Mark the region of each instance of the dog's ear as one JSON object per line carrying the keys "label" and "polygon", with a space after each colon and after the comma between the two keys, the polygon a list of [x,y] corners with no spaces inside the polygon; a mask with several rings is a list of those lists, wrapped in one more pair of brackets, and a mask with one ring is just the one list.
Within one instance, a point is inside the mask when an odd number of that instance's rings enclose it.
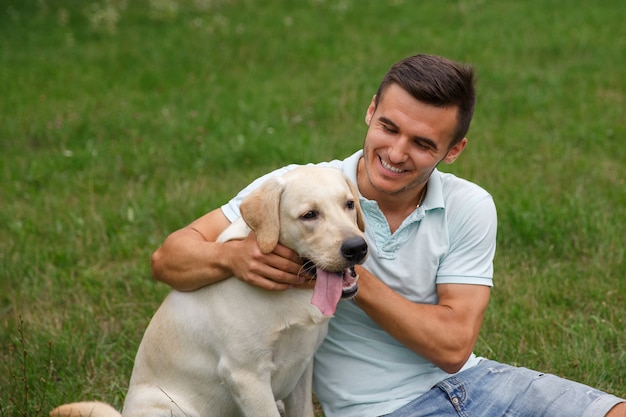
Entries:
{"label": "dog's ear", "polygon": [[274,250],[279,241],[280,224],[279,215],[281,195],[285,187],[285,180],[279,177],[269,179],[242,201],[240,209],[243,218],[247,225],[255,232],[260,250],[264,253],[269,253]]}
{"label": "dog's ear", "polygon": [[365,231],[365,224],[361,206],[360,203],[359,194],[358,190],[356,186],[349,178],[345,177],[347,183],[350,188],[352,194],[354,198],[355,205],[357,212],[357,224],[360,230],[363,232]]}

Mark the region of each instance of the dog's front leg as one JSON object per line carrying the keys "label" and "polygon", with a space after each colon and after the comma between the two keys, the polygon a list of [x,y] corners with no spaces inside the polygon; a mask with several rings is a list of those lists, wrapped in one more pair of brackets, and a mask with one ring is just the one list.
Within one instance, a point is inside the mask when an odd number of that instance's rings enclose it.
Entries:
{"label": "dog's front leg", "polygon": [[242,412],[242,416],[249,417],[281,417],[272,390],[269,372],[260,374],[248,369],[236,369],[224,366],[221,363],[218,370],[222,380],[229,389],[233,398]]}
{"label": "dog's front leg", "polygon": [[313,365],[311,361],[307,367],[294,389],[283,401],[285,408],[285,417],[313,417],[314,413],[312,401],[312,381]]}

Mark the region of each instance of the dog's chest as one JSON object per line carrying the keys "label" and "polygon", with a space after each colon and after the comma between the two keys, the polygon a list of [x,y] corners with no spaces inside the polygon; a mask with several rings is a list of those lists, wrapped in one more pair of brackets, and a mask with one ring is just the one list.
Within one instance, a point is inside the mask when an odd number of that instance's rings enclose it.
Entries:
{"label": "dog's chest", "polygon": [[297,361],[302,359],[302,357],[314,353],[321,343],[327,331],[327,320],[321,323],[302,325],[292,325],[283,329],[275,339],[273,345],[273,362],[278,365],[283,364],[287,361]]}
{"label": "dog's chest", "polygon": [[289,393],[306,368],[312,362],[314,353],[322,342],[327,332],[328,321],[324,320],[322,323],[294,324],[287,326],[280,331],[274,339],[272,346],[272,356],[270,360],[272,387],[277,399],[281,398]]}

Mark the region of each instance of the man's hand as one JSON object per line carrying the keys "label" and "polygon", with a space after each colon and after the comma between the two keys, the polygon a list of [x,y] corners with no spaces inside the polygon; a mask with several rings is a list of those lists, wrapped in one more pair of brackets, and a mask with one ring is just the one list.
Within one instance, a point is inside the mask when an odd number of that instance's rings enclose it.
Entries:
{"label": "man's hand", "polygon": [[231,258],[230,262],[233,274],[239,279],[249,284],[268,290],[285,290],[297,286],[305,285],[312,278],[307,274],[302,266],[302,261],[294,251],[282,245],[278,244],[271,253],[265,254],[260,251],[254,232],[243,240],[225,242],[224,245],[231,245]]}
{"label": "man's hand", "polygon": [[170,234],[163,244],[152,256],[152,272],[154,277],[180,291],[192,291],[235,275],[245,282],[269,290],[282,290],[307,284],[312,278],[302,269],[302,261],[295,252],[279,244],[270,254],[264,254],[260,251],[254,232],[244,239],[218,243],[216,238],[231,224],[220,209],[215,209],[189,225]]}

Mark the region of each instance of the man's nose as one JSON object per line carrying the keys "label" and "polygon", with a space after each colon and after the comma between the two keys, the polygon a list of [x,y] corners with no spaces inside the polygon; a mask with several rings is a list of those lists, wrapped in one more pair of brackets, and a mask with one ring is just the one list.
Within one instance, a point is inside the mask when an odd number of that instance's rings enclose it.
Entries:
{"label": "man's nose", "polygon": [[394,141],[394,143],[390,145],[388,151],[388,155],[390,162],[396,164],[405,162],[408,158],[408,151],[407,147],[409,142],[403,138],[399,138],[398,140]]}

